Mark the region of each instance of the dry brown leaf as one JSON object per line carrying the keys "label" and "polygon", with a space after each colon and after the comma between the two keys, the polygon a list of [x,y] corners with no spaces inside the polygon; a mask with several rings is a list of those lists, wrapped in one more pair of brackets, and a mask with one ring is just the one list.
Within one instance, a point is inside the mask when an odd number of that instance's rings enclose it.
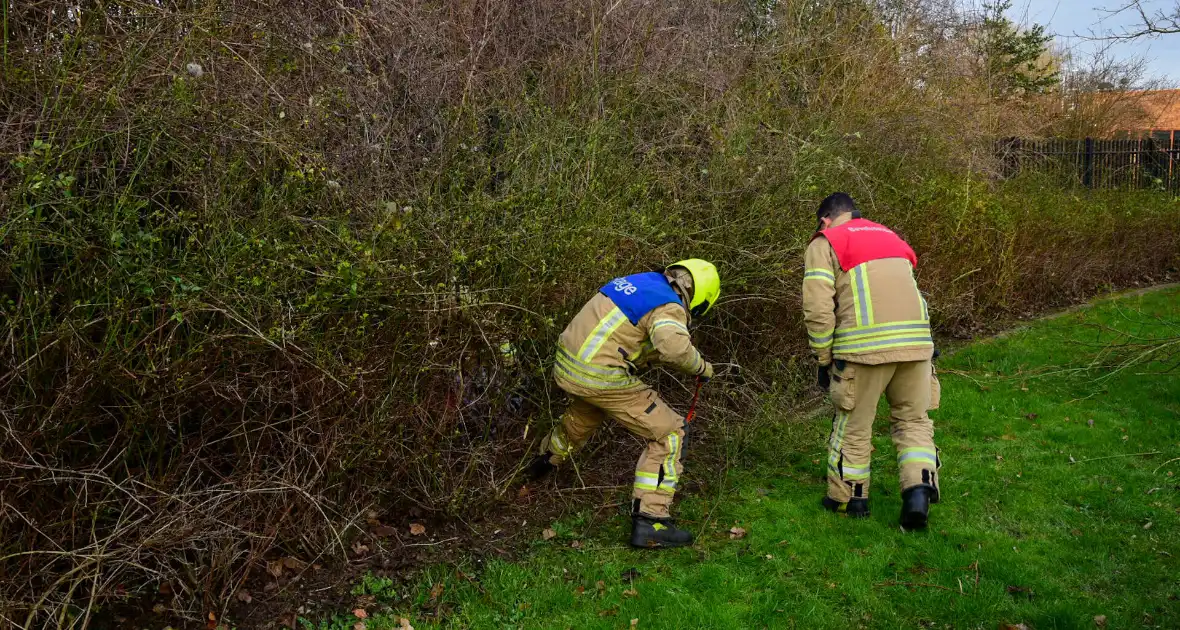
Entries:
{"label": "dry brown leaf", "polygon": [[281,577],[283,572],[283,563],[280,559],[275,561],[271,561],[267,563],[267,572],[274,577],[277,578]]}
{"label": "dry brown leaf", "polygon": [[639,623],[639,619],[637,618],[633,618],[630,622],[630,627],[637,627]]}
{"label": "dry brown leaf", "polygon": [[584,593],[585,591],[585,587],[580,585],[579,586],[575,588],[574,593],[576,595],[580,595]]}
{"label": "dry brown leaf", "polygon": [[618,614],[618,608],[610,608],[599,612],[599,617],[610,617],[614,616]]}
{"label": "dry brown leaf", "polygon": [[743,528],[734,526],[729,530],[730,538],[734,540],[744,538],[748,532]]}
{"label": "dry brown leaf", "polygon": [[637,590],[633,589],[627,589],[622,592],[623,597],[637,597],[639,594]]}
{"label": "dry brown leaf", "polygon": [[595,585],[597,590],[601,591],[605,590],[605,582],[601,580],[598,580]]}
{"label": "dry brown leaf", "polygon": [[1147,530],[1152,528],[1153,524],[1152,522],[1147,522],[1143,527],[1143,529]]}
{"label": "dry brown leaf", "polygon": [[157,614],[163,614],[166,610],[165,605],[161,603],[157,603],[153,608],[153,612]]}
{"label": "dry brown leaf", "polygon": [[248,604],[252,602],[252,595],[248,591],[244,590],[239,590],[236,594],[236,598],[240,601],[244,603]]}
{"label": "dry brown leaf", "polygon": [[434,585],[431,589],[430,594],[430,599],[434,600],[439,598],[443,594],[445,587],[443,583],[439,582]]}
{"label": "dry brown leaf", "polygon": [[1022,623],[1016,624],[1010,624],[1004,623],[1000,625],[999,630],[1029,630],[1028,626]]}
{"label": "dry brown leaf", "polygon": [[354,616],[359,619],[365,619],[369,616],[366,610],[362,608],[357,608],[352,611]]}
{"label": "dry brown leaf", "polygon": [[414,630],[414,629],[410,622],[407,618],[399,618],[398,622],[401,630]]}
{"label": "dry brown leaf", "polygon": [[550,540],[556,536],[556,531],[550,528],[543,530],[542,537],[544,540]]}
{"label": "dry brown leaf", "polygon": [[358,540],[352,544],[352,550],[356,556],[361,556],[369,552],[369,548],[363,544]]}
{"label": "dry brown leaf", "polygon": [[573,540],[570,546],[575,549],[579,549],[583,546],[582,545],[581,541],[577,540]]}
{"label": "dry brown leaf", "polygon": [[366,624],[364,622],[358,621],[353,625],[352,630],[366,630],[367,628]]}
{"label": "dry brown leaf", "polygon": [[293,571],[300,571],[307,565],[295,557],[287,557],[283,559],[283,565],[287,568]]}
{"label": "dry brown leaf", "polygon": [[381,537],[388,537],[393,536],[396,532],[396,528],[386,525],[377,525],[373,530],[374,535]]}
{"label": "dry brown leaf", "polygon": [[169,582],[164,582],[159,585],[158,590],[160,594],[165,595],[169,595],[173,593],[173,590]]}
{"label": "dry brown leaf", "polygon": [[296,627],[297,619],[296,614],[291,612],[282,614],[279,618],[279,623],[283,626],[292,629]]}
{"label": "dry brown leaf", "polygon": [[1107,619],[1105,615],[1098,615],[1094,617],[1094,622],[1096,626],[1101,628],[1106,627],[1107,623]]}
{"label": "dry brown leaf", "polygon": [[409,530],[412,535],[417,536],[422,535],[426,533],[426,528],[423,524],[419,523],[410,523]]}

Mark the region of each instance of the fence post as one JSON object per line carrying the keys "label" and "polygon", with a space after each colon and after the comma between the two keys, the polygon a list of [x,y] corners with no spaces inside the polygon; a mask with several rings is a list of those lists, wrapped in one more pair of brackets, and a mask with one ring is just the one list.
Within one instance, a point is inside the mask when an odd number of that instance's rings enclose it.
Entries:
{"label": "fence post", "polygon": [[1093,160],[1094,156],[1093,141],[1092,137],[1086,137],[1084,143],[1083,170],[1083,185],[1087,188],[1093,188],[1093,183],[1094,167]]}

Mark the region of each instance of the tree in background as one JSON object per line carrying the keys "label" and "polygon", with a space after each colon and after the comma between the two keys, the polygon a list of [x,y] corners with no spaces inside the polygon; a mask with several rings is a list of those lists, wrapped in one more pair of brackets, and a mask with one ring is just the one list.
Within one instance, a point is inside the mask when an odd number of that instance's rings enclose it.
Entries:
{"label": "tree in background", "polygon": [[1053,37],[1046,33],[1043,25],[1035,24],[1027,29],[1021,29],[1004,15],[1013,4],[1008,0],[993,3],[984,3],[982,19],[972,28],[971,45],[977,59],[979,71],[987,81],[990,93],[993,97],[1007,98],[1046,93],[1060,83],[1061,75],[1057,67],[1057,60],[1048,47]]}

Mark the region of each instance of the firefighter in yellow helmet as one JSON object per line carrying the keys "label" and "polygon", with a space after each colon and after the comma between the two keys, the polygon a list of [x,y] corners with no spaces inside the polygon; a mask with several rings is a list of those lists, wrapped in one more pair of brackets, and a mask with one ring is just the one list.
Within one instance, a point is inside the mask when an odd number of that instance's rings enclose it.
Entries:
{"label": "firefighter in yellow helmet", "polygon": [[720,293],[719,277],[714,264],[696,258],[677,262],[662,272],[641,273],[613,279],[591,298],[560,335],[554,371],[556,384],[569,395],[570,403],[560,422],[542,441],[539,453],[528,470],[533,480],[542,477],[580,448],[608,416],[648,442],[636,466],[633,497],[631,545],[642,548],[677,547],[692,544],[692,534],[675,526],[668,510],[681,480],[685,419],[669,407],[653,389],[636,377],[639,370],[652,362],[660,362],[706,381],[713,376],[713,369],[691,342],[688,326],[692,317],[704,315],[716,302]]}
{"label": "firefighter in yellow helmet", "polygon": [[817,212],[818,230],[806,249],[803,285],[803,309],[811,350],[819,365],[818,378],[820,387],[828,390],[836,411],[829,440],[828,491],[822,503],[828,509],[854,517],[868,517],[872,426],[880,396],[884,393],[890,405],[892,438],[896,447],[902,497],[901,525],[911,529],[926,526],[930,504],[938,501],[940,456],[933,440],[934,427],[926,411],[937,407],[939,390],[932,366],[934,351],[927,305],[914,280],[917,257],[910,246],[890,229],[862,218],[849,194],[837,192],[824,199]]}

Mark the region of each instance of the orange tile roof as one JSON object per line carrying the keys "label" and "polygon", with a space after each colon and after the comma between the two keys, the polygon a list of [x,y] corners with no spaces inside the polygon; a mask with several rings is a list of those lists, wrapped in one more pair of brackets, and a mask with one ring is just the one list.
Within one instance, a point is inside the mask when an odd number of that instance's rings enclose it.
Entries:
{"label": "orange tile roof", "polygon": [[1138,97],[1137,102],[1145,115],[1142,121],[1133,128],[1142,129],[1173,130],[1180,130],[1180,88],[1170,90],[1156,90],[1133,93]]}

